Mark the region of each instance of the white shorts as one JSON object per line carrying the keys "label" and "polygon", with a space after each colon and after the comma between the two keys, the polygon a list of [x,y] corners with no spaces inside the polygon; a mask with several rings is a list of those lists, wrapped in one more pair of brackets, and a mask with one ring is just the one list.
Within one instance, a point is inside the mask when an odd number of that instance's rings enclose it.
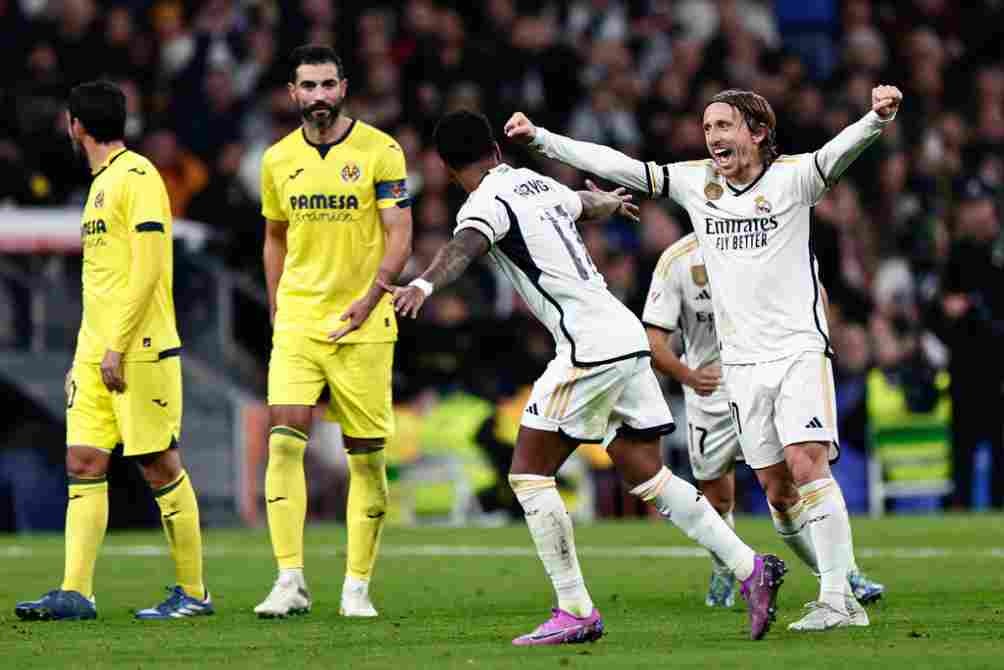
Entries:
{"label": "white shorts", "polygon": [[688,450],[693,476],[700,481],[706,481],[718,479],[732,470],[737,460],[743,460],[740,442],[734,426],[728,403],[720,400],[713,402],[701,402],[703,398],[694,394],[694,400],[688,395],[686,406],[687,418],[687,436]]}
{"label": "white shorts", "polygon": [[591,367],[576,367],[565,357],[553,359],[535,384],[523,413],[521,424],[529,428],[559,433],[573,441],[581,443],[602,443],[605,447],[619,434],[634,437],[657,437],[672,432],[675,427],[672,416],[651,366],[650,357],[644,356]]}
{"label": "white shorts", "polygon": [[784,461],[784,446],[804,442],[830,443],[830,461],[834,462],[839,457],[836,406],[831,361],[822,352],[804,352],[796,355],[765,363],[742,365],[722,365],[723,377],[730,399],[731,414],[742,445],[743,456],[748,465],[756,470]]}

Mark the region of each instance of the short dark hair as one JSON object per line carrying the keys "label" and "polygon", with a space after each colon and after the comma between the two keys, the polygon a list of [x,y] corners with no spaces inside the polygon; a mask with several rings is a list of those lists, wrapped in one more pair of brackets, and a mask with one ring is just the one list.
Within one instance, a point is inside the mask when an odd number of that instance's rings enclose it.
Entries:
{"label": "short dark hair", "polygon": [[776,142],[776,116],[769,103],[764,97],[752,91],[729,89],[720,92],[712,97],[705,106],[705,109],[712,104],[720,102],[731,106],[738,110],[751,132],[756,132],[762,128],[766,130],[765,136],[760,145],[761,155],[768,166],[780,154]]}
{"label": "short dark hair", "polygon": [[344,78],[345,74],[342,62],[340,58],[333,48],[323,45],[308,44],[297,47],[292,51],[289,60],[289,83],[295,83],[297,79],[297,70],[300,65],[307,64],[311,65],[332,63],[336,65],[339,78]]}
{"label": "short dark hair", "polygon": [[125,139],[126,111],[126,97],[118,85],[106,80],[99,80],[80,84],[71,90],[68,102],[68,109],[71,117],[79,120],[91,136],[97,141],[103,143]]}
{"label": "short dark hair", "polygon": [[466,110],[460,110],[448,114],[439,121],[434,129],[433,138],[439,155],[450,168],[458,170],[489,156],[495,151],[496,142],[490,122],[483,114]]}

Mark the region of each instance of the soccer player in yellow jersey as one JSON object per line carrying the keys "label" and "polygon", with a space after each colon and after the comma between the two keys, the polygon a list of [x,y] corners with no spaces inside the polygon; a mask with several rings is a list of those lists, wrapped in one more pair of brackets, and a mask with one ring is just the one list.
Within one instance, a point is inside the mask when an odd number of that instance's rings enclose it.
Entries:
{"label": "soccer player in yellow jersey", "polygon": [[342,426],[351,477],[347,505],[347,562],[340,611],[343,616],[376,617],[368,592],[386,511],[387,491],[383,446],[393,429],[391,374],[397,327],[390,296],[383,293],[377,281],[392,283],[410,256],[412,222],[403,151],[393,137],[340,113],[348,88],[340,58],[330,47],[309,45],[296,48],[291,55],[289,92],[304,117],[302,126],[267,149],[262,168],[262,208],[266,224],[264,263],[274,331],[268,382],[271,428],[265,485],[267,516],[279,573],[271,592],[254,610],[262,618],[280,617],[309,611],[311,603],[303,572],[303,536],[307,497],[303,461],[313,408],[326,384],[332,393],[328,417]]}
{"label": "soccer player in yellow jersey", "polygon": [[139,619],[168,619],[213,614],[213,605],[203,583],[201,539],[197,499],[178,452],[182,409],[180,342],[176,327],[172,292],[173,270],[171,209],[164,183],[152,162],[123,146],[127,102],[116,85],[100,81],[78,85],[69,95],[68,130],[75,149],[85,155],[93,175],[81,226],[83,253],[83,314],[73,364],[67,378],[67,464],[69,495],[65,532],[65,572],[61,587],[34,601],[18,603],[15,610],[18,618],[32,620],[97,618],[93,585],[94,566],[106,529],[108,515],[107,474],[111,451],[122,443],[124,455],[136,460],[157,501],[176,570],[176,585],[162,604],[136,612]]}

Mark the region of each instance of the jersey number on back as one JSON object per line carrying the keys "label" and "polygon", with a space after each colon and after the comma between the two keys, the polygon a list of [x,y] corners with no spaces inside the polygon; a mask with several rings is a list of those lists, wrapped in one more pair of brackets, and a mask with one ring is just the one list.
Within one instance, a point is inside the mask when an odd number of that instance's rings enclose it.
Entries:
{"label": "jersey number on back", "polygon": [[599,274],[588,253],[574,220],[562,205],[560,204],[539,210],[541,220],[552,225],[569,254],[581,279],[586,280]]}

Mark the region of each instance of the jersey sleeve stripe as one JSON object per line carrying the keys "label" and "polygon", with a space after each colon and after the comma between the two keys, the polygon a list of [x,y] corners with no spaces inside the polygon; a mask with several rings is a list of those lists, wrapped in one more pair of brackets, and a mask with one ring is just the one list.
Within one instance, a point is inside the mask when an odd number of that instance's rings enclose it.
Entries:
{"label": "jersey sleeve stripe", "polygon": [[158,355],[158,360],[163,360],[169,358],[180,356],[182,351],[182,347],[176,347],[160,351]]}
{"label": "jersey sleeve stripe", "polygon": [[135,232],[165,232],[164,224],[161,222],[148,221],[135,225]]}
{"label": "jersey sleeve stripe", "polygon": [[469,216],[459,223],[463,225],[464,222],[471,220],[476,221],[482,223],[488,227],[495,235],[497,232],[493,226],[486,220],[480,217],[474,216]]}
{"label": "jersey sleeve stripe", "polygon": [[473,225],[469,225],[458,229],[456,234],[454,236],[463,230],[470,230],[478,233],[485,237],[490,247],[494,246],[494,241],[481,227]]}
{"label": "jersey sleeve stripe", "polygon": [[822,182],[826,187],[830,187],[830,185],[822,171],[821,167],[818,161],[818,153],[813,153],[813,162],[817,172]]}
{"label": "jersey sleeve stripe", "polygon": [[653,194],[653,184],[651,170],[650,166],[648,162],[644,163],[646,180],[647,193],[650,198]]}
{"label": "jersey sleeve stripe", "polygon": [[663,178],[663,182],[661,196],[663,198],[667,198],[669,195],[669,178],[668,165],[663,165],[662,168]]}

